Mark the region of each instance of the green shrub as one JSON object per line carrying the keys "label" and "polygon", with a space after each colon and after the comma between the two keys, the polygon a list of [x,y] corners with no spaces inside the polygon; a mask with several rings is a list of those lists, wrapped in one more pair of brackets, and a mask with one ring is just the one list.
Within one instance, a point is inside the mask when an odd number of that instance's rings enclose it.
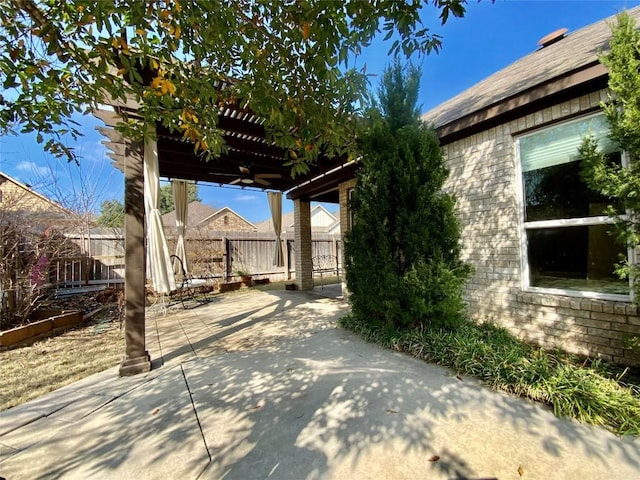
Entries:
{"label": "green shrub", "polygon": [[477,377],[493,388],[526,397],[550,405],[557,416],[574,418],[580,421],[602,426],[618,434],[640,436],[640,387],[638,383],[625,384],[622,380],[626,372],[616,376],[613,368],[599,361],[585,362],[580,363],[576,358],[560,351],[550,352],[519,341],[505,329],[489,324],[476,324],[469,321],[462,322],[456,330],[430,329],[399,330],[372,324],[354,315],[341,319],[342,326],[359,334],[367,340],[395,350],[405,352],[423,360],[453,369],[457,373]]}
{"label": "green shrub", "polygon": [[454,199],[441,191],[448,172],[444,166],[443,156],[436,134],[418,120],[415,104],[420,71],[410,68],[406,77],[400,65],[396,64],[385,71],[379,97],[381,101],[380,110],[372,111],[360,139],[362,158],[351,206],[354,213],[354,222],[345,240],[346,276],[353,310],[362,318],[368,318],[373,324],[383,323],[400,328],[411,328],[425,325],[452,328],[462,320],[463,303],[461,288],[471,269],[460,261],[460,227],[454,211]]}

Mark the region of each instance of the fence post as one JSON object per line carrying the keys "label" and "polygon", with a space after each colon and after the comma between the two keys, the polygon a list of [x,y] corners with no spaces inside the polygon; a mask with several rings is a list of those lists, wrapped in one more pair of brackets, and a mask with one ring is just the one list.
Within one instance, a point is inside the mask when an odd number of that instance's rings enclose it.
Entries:
{"label": "fence post", "polygon": [[224,248],[223,259],[224,270],[223,274],[226,282],[230,280],[231,261],[230,250],[230,242],[227,237],[223,237],[223,244]]}
{"label": "fence post", "polygon": [[337,243],[337,239],[334,238],[332,242],[332,253],[333,257],[335,260],[335,268],[336,274],[339,279],[340,275],[339,266],[339,261]]}
{"label": "fence post", "polygon": [[284,255],[284,269],[283,273],[284,277],[284,280],[290,280],[291,276],[290,275],[290,246],[289,239],[285,237],[284,242],[285,242]]}
{"label": "fence post", "polygon": [[90,257],[85,253],[83,256],[82,260],[82,264],[81,268],[83,272],[83,277],[84,285],[87,286],[89,285],[90,272],[91,270],[89,266],[90,264]]}

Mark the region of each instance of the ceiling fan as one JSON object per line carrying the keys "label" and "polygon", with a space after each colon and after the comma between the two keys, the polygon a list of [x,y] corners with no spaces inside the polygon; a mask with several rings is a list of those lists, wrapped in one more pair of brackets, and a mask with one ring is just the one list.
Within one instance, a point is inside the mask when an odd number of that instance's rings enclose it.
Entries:
{"label": "ceiling fan", "polygon": [[246,185],[250,185],[255,183],[264,186],[268,186],[272,184],[266,179],[275,179],[282,178],[282,175],[278,173],[262,173],[252,174],[250,168],[246,166],[240,165],[239,168],[240,172],[240,176],[229,183],[231,185],[242,184]]}

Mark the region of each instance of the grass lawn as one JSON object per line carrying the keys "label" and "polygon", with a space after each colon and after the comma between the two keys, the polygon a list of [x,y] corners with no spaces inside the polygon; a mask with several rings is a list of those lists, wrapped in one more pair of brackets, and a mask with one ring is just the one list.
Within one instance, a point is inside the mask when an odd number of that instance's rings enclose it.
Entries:
{"label": "grass lawn", "polygon": [[[29,345],[0,352],[0,411],[16,406],[49,392],[93,374],[118,365],[124,353],[124,336],[114,310],[110,309],[99,313],[83,326],[66,332],[58,336],[44,339]],[[285,290],[285,282],[273,282],[268,284],[251,287],[251,290],[269,291],[274,290]],[[338,282],[337,277],[333,279],[325,279],[325,284]],[[235,293],[229,291],[226,295]]]}
{"label": "grass lawn", "polygon": [[118,365],[124,352],[124,337],[118,321],[113,319],[113,313],[107,310],[94,316],[83,327],[70,330],[58,336],[41,340],[30,345],[0,352],[0,377],[2,385],[0,389],[0,411],[20,404],[90,375]]}

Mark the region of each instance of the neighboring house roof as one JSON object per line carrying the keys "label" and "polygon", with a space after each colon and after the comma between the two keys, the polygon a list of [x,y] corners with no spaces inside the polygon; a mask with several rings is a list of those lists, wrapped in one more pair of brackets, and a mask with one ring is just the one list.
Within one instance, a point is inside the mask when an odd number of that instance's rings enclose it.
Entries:
{"label": "neighboring house roof", "polygon": [[[198,201],[188,203],[188,217],[187,226],[194,226],[213,214],[217,211],[214,207],[209,206]],[[167,227],[176,227],[176,215],[175,210],[162,215],[162,219],[163,225]]]}
{"label": "neighboring house roof", "polygon": [[338,218],[334,223],[327,228],[327,233],[331,234],[335,234],[337,235],[341,233],[340,225],[340,221]]}
{"label": "neighboring house roof", "polygon": [[[256,224],[257,232],[267,232],[269,233],[273,232],[273,222],[271,218],[260,222]],[[282,216],[281,222],[282,226],[282,231],[285,231],[288,227],[290,225],[294,222],[294,212],[283,213]]]}
{"label": "neighboring house roof", "polygon": [[[569,87],[606,75],[606,68],[599,63],[599,56],[608,49],[608,43],[611,37],[611,25],[615,23],[615,15],[571,33],[557,42],[542,48],[522,58],[478,83],[456,96],[423,114],[422,119],[438,128],[442,127],[482,111],[485,114],[476,116],[469,121],[478,123],[493,115],[505,113],[535,99],[534,94],[522,98],[520,103],[514,101],[509,108],[488,110],[492,107],[529,92],[535,87],[555,81],[554,85],[540,93],[547,96]],[[637,20],[640,19],[640,6],[626,11]],[[591,68],[590,74],[578,76],[577,72]]]}
{"label": "neighboring house roof", "polygon": [[[310,210],[312,232],[325,233],[335,233],[339,232],[339,219],[336,214],[329,212],[326,208],[321,205],[314,205]],[[282,215],[282,231],[293,232],[295,229],[294,212],[289,212]],[[257,224],[256,227],[259,232],[273,232],[273,223],[271,217]]]}
{"label": "neighboring house roof", "polygon": [[200,221],[197,225],[204,225],[213,221],[218,218],[227,214],[232,214],[250,227],[251,229],[256,230],[256,225],[250,222],[240,215],[228,207],[223,207]]}
{"label": "neighboring house roof", "polygon": [[[187,227],[204,227],[218,218],[225,215],[231,214],[244,223],[251,229],[255,230],[256,226],[244,218],[228,207],[224,207],[220,209],[216,209],[210,206],[204,204],[198,201],[188,203],[188,216]],[[165,227],[175,227],[176,214],[175,210],[162,215],[162,222]]]}
{"label": "neighboring house roof", "polygon": [[[52,214],[68,216],[73,215],[73,212],[64,207],[58,203],[41,194],[14,178],[3,172],[0,172],[0,189],[3,193],[1,195],[5,195],[10,198],[1,199],[5,205],[9,199],[13,199],[13,203],[6,208],[13,210],[43,212],[43,216]],[[7,194],[7,188],[2,186],[5,182],[9,182],[13,184],[15,191],[20,192],[17,196],[12,193]],[[37,201],[34,205],[33,200]]]}

